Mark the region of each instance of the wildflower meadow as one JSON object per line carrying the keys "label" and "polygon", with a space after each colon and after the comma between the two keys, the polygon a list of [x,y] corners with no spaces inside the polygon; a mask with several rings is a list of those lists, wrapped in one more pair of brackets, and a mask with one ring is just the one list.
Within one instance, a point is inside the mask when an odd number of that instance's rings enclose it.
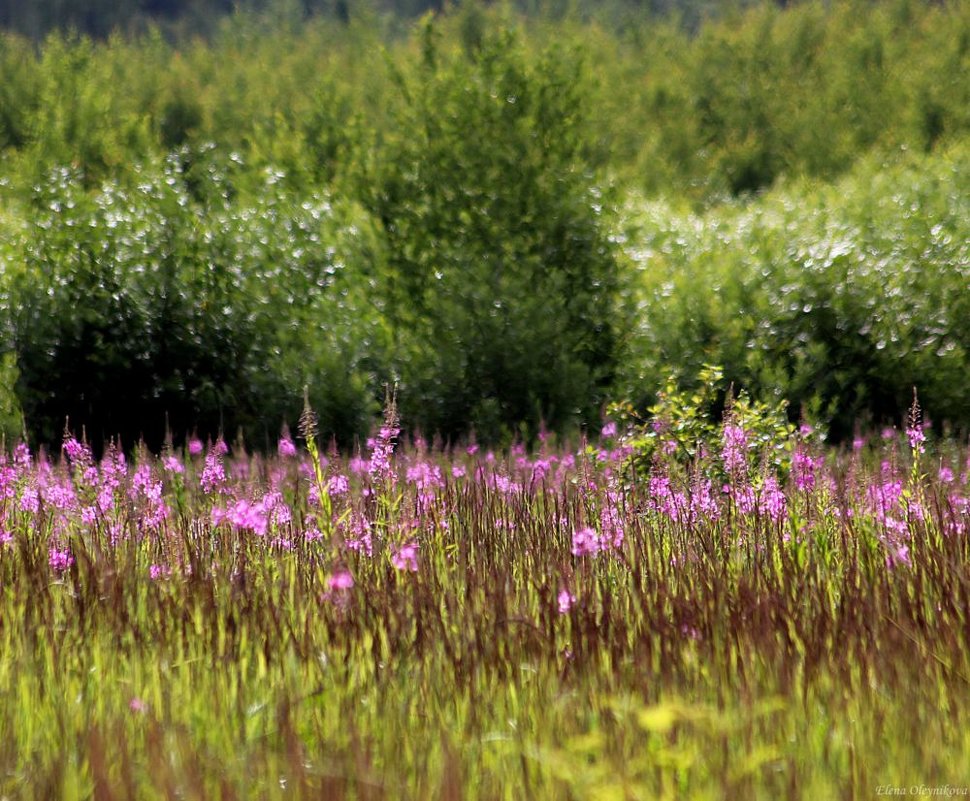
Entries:
{"label": "wildflower meadow", "polygon": [[811,801],[970,796],[970,4],[970,0],[502,0],[0,0],[0,801],[655,801]]}
{"label": "wildflower meadow", "polygon": [[597,436],[567,444],[543,434],[532,449],[443,445],[403,436],[392,405],[373,437],[351,454],[320,453],[308,411],[299,437],[283,434],[273,455],[198,438],[158,455],[107,448],[100,459],[73,434],[51,453],[19,445],[0,464],[0,791],[7,798],[277,798],[446,799],[869,798],[881,787],[957,788],[970,783],[970,558],[970,450],[934,436],[915,408],[904,430],[886,429],[834,449],[812,427],[783,425],[766,437],[770,415],[739,398],[720,423],[706,422],[688,435],[674,397],[647,422],[608,421]]}

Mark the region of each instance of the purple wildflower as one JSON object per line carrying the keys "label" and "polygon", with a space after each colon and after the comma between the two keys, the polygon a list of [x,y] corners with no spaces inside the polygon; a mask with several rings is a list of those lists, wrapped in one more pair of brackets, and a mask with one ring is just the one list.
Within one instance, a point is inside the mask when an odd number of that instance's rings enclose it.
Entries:
{"label": "purple wildflower", "polygon": [[400,571],[418,572],[417,553],[418,545],[412,542],[404,545],[399,548],[393,553],[391,561],[393,566]]}
{"label": "purple wildflower", "polygon": [[736,475],[742,474],[746,467],[746,453],[748,445],[747,433],[742,427],[728,422],[723,429],[723,439],[722,458],[725,469],[729,474]]}
{"label": "purple wildflower", "polygon": [[572,547],[571,551],[574,556],[583,556],[589,554],[595,555],[601,548],[601,543],[596,531],[592,528],[588,527],[574,531],[572,538]]}
{"label": "purple wildflower", "polygon": [[204,468],[200,481],[203,490],[207,495],[223,488],[227,479],[224,467],[217,452],[213,451],[206,456]]}
{"label": "purple wildflower", "polygon": [[63,451],[66,455],[72,464],[83,465],[90,463],[92,457],[90,449],[88,446],[80,442],[71,435],[63,442]]}
{"label": "purple wildflower", "polygon": [[74,559],[68,550],[64,549],[59,549],[54,545],[49,550],[49,566],[57,573],[63,572],[70,568],[74,563]]}
{"label": "purple wildflower", "polygon": [[183,474],[185,470],[184,466],[178,458],[174,456],[168,456],[163,458],[163,469],[167,472],[175,474]]}
{"label": "purple wildflower", "polygon": [[354,579],[350,572],[346,569],[342,569],[333,574],[328,580],[328,586],[331,591],[342,591],[351,589],[354,585]]}
{"label": "purple wildflower", "polygon": [[911,425],[906,431],[910,447],[913,452],[921,454],[925,452],[924,444],[926,441],[926,436],[922,429],[917,425]]}
{"label": "purple wildflower", "polygon": [[814,488],[816,483],[816,469],[819,463],[814,460],[812,456],[800,448],[794,452],[792,459],[792,470],[796,488],[801,491],[808,491]]}
{"label": "purple wildflower", "polygon": [[15,465],[22,470],[28,470],[31,464],[31,453],[27,444],[22,442],[17,445],[13,453],[13,460]]}
{"label": "purple wildflower", "polygon": [[353,551],[362,552],[370,558],[373,554],[373,543],[371,532],[370,521],[363,515],[355,512],[350,515],[349,528],[344,534],[344,544],[346,548]]}
{"label": "purple wildflower", "polygon": [[394,476],[391,467],[390,461],[394,448],[394,441],[400,431],[397,427],[391,424],[386,424],[381,427],[378,438],[373,440],[371,456],[368,471],[372,478],[379,481],[387,480],[393,483]]}
{"label": "purple wildflower", "polygon": [[768,476],[765,480],[760,492],[759,505],[759,511],[768,517],[775,523],[779,523],[784,519],[787,509],[787,499],[779,487],[776,479],[772,476]]}
{"label": "purple wildflower", "polygon": [[350,489],[349,480],[347,476],[340,474],[336,474],[329,479],[328,486],[328,491],[331,496],[337,496],[349,493]]}

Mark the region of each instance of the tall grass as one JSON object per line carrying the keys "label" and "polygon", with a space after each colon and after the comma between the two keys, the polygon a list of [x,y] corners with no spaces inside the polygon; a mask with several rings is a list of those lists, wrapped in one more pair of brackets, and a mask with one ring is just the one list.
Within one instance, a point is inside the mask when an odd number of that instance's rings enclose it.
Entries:
{"label": "tall grass", "polygon": [[644,464],[641,433],[607,426],[601,441],[495,453],[403,441],[390,418],[361,455],[320,457],[323,486],[308,455],[285,436],[273,458],[191,440],[184,452],[126,459],[111,450],[97,464],[84,444],[68,437],[59,459],[19,447],[0,467],[0,792],[11,798],[749,798],[870,797],[881,786],[965,787],[968,782],[970,481],[967,449],[946,441],[928,442],[918,419],[836,452],[805,427],[783,442],[792,458],[778,467],[737,415],[707,435],[705,451],[690,458],[679,449],[668,417],[656,417],[648,430],[660,444]]}

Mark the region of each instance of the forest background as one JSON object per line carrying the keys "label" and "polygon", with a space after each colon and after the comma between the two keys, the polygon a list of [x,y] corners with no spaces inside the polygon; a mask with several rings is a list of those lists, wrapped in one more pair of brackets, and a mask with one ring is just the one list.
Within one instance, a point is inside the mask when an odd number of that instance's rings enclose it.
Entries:
{"label": "forest background", "polygon": [[68,420],[98,446],[112,436],[158,448],[166,436],[242,434],[255,447],[275,443],[282,424],[297,422],[306,385],[324,433],[347,445],[370,429],[389,385],[397,384],[404,426],[433,435],[500,441],[597,424],[611,400],[647,408],[671,376],[689,389],[707,363],[721,366],[727,382],[827,428],[836,441],[862,425],[901,421],[916,389],[933,421],[966,429],[970,416],[970,152],[970,3],[908,0],[790,3],[626,2],[448,6],[347,0],[250,2],[2,0],[0,45],[0,429],[38,444],[57,442]]}

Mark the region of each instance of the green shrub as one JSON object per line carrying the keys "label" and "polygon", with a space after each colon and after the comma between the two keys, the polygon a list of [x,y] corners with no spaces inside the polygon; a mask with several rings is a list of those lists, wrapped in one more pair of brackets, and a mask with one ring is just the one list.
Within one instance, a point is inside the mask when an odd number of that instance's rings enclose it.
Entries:
{"label": "green shrub", "polygon": [[970,334],[965,322],[970,314],[966,266],[970,261],[970,164],[965,147],[931,159],[914,159],[891,168],[873,160],[833,187],[795,186],[775,192],[754,203],[724,206],[703,216],[677,213],[667,204],[640,204],[629,240],[629,253],[641,265],[632,296],[640,311],[620,383],[624,394],[646,407],[672,366],[687,375],[697,375],[705,361],[723,365],[726,378],[760,398],[790,399],[793,415],[806,408],[832,423],[835,438],[845,437],[860,418],[902,420],[917,386],[923,405],[933,417],[965,425],[970,418],[970,394],[964,377],[970,364]]}
{"label": "green shrub", "polygon": [[31,433],[42,442],[56,441],[68,415],[75,430],[84,426],[95,445],[118,434],[127,446],[143,436],[150,446],[158,447],[168,426],[178,437],[191,430],[231,436],[242,426],[251,440],[261,443],[299,416],[303,385],[310,384],[313,402],[323,412],[322,433],[349,436],[366,429],[371,409],[370,388],[381,331],[380,316],[365,300],[373,276],[366,260],[376,258],[380,251],[366,235],[367,217],[349,206],[335,210],[325,196],[297,199],[279,190],[274,176],[269,174],[257,205],[232,203],[232,161],[224,163],[213,153],[183,151],[159,166],[146,166],[134,188],[109,183],[94,195],[83,190],[75,173],[59,171],[37,189],[20,259],[10,272],[4,313],[21,366],[19,392]]}
{"label": "green shrub", "polygon": [[398,77],[403,98],[395,135],[382,145],[374,188],[364,187],[370,209],[382,221],[387,239],[390,284],[388,318],[398,337],[397,363],[400,375],[403,419],[425,431],[454,435],[472,426],[489,438],[524,424],[534,433],[541,419],[556,428],[594,418],[609,384],[614,366],[616,261],[601,211],[604,202],[584,166],[589,121],[585,116],[587,86],[579,54],[552,47],[530,62],[516,31],[490,16],[491,25],[465,26],[464,45],[451,45],[431,20],[425,22],[421,63]]}

